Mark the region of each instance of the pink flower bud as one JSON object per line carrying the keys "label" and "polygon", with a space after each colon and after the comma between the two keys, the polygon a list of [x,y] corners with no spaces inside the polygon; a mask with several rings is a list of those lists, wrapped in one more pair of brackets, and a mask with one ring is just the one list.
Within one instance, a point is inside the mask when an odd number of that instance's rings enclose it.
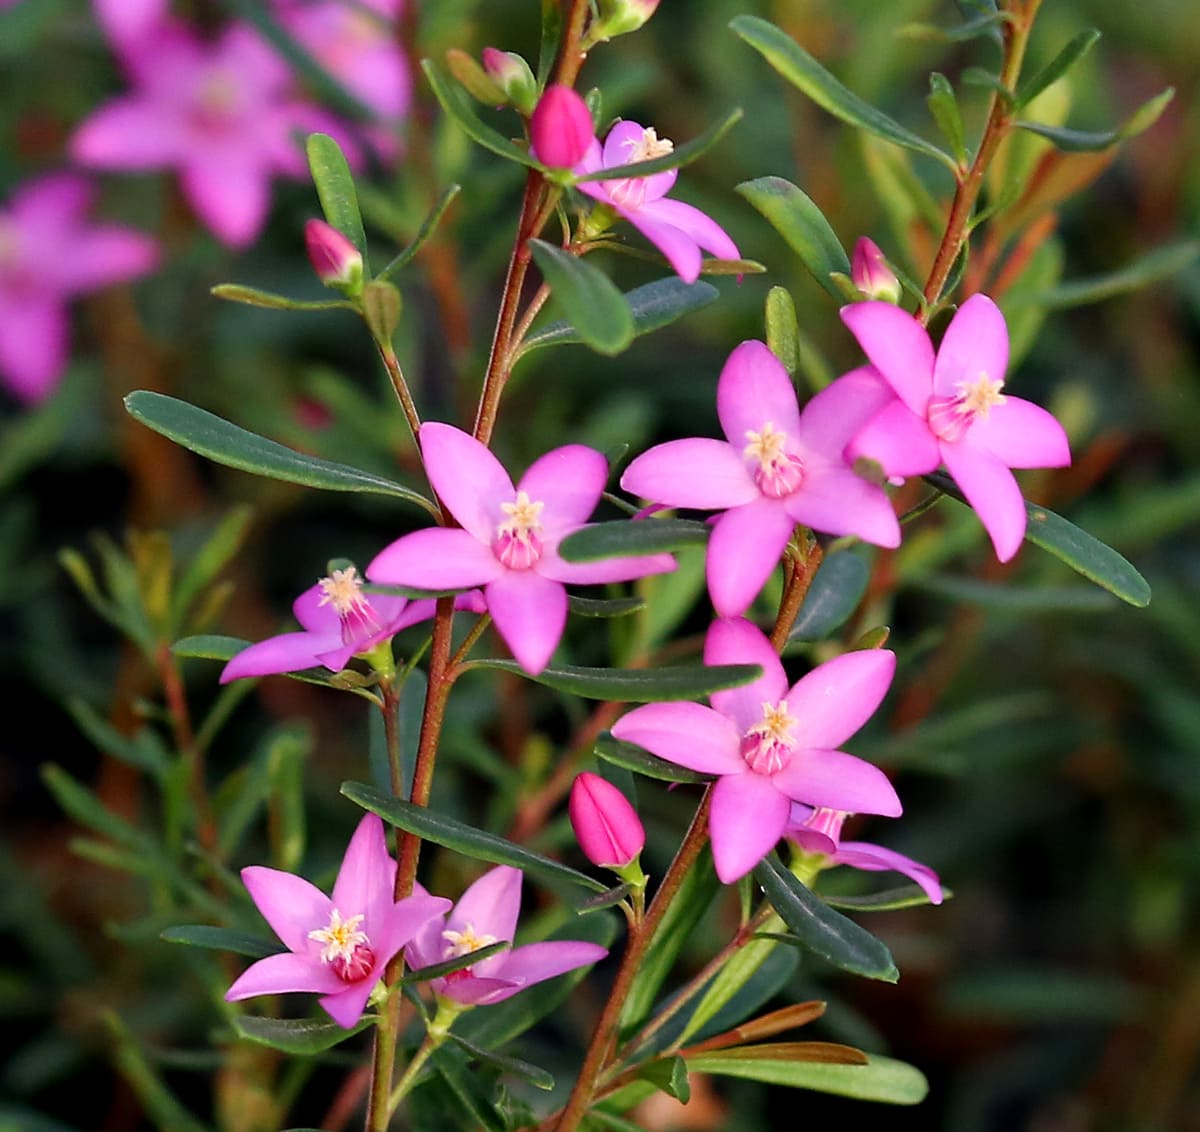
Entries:
{"label": "pink flower bud", "polygon": [[591,113],[582,97],[565,85],[555,84],[546,89],[533,112],[530,125],[531,149],[536,158],[550,168],[570,170],[582,160],[595,137]]}
{"label": "pink flower bud", "polygon": [[599,0],[599,21],[595,33],[597,38],[606,39],[638,30],[651,18],[658,6],[660,0]]}
{"label": "pink flower bud", "polygon": [[305,244],[310,261],[318,278],[328,287],[350,292],[361,288],[363,267],[362,255],[346,236],[323,220],[310,218],[305,227]]}
{"label": "pink flower bud", "polygon": [[856,243],[852,260],[852,282],[865,298],[897,304],[900,298],[901,290],[899,282],[879,247],[867,237],[861,237]]}
{"label": "pink flower bud", "polygon": [[509,102],[525,115],[533,113],[537,100],[537,87],[536,80],[528,64],[523,57],[515,53],[502,51],[487,46],[482,52],[483,66],[487,75],[505,95]]}
{"label": "pink flower bud", "polygon": [[569,801],[569,816],[579,844],[590,861],[599,866],[611,868],[622,868],[639,857],[645,842],[644,828],[632,806],[619,789],[594,773],[584,772],[577,776],[572,788]]}

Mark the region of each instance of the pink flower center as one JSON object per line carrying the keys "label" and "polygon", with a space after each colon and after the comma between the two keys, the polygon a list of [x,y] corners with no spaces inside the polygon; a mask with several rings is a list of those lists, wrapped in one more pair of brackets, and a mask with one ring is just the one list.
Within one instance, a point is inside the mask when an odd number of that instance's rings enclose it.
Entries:
{"label": "pink flower center", "polygon": [[360,913],[344,920],[335,906],[331,911],[328,926],[309,931],[308,938],[323,945],[320,955],[321,962],[329,966],[338,977],[346,982],[356,982],[370,974],[375,964],[375,956],[369,944],[368,936],[359,927],[365,917]]}
{"label": "pink flower center", "polygon": [[746,459],[756,462],[753,472],[755,482],[764,495],[770,498],[782,498],[792,494],[802,485],[805,473],[803,461],[797,456],[786,452],[787,434],[776,429],[772,421],[767,421],[760,431],[748,430],[746,434],[747,443],[742,452]]}
{"label": "pink flower center", "polygon": [[[625,154],[621,164],[633,164],[648,161],[672,153],[674,148],[673,142],[666,138],[659,138],[654,127],[644,128],[641,136],[626,140],[624,144]],[[646,191],[646,177],[629,177],[605,182],[611,201],[618,206],[636,211],[645,203]]]}
{"label": "pink flower center", "polygon": [[189,116],[192,123],[199,131],[208,134],[226,134],[235,124],[240,116],[241,102],[241,89],[236,77],[229,72],[217,71],[203,78],[196,93],[196,97]]}
{"label": "pink flower center", "polygon": [[517,492],[515,502],[501,504],[501,510],[508,517],[498,524],[496,536],[491,548],[501,563],[509,569],[518,570],[528,570],[540,560],[543,549],[541,515],[544,505],[541,501],[532,501],[524,490]]}
{"label": "pink flower center", "polygon": [[814,831],[827,837],[836,845],[841,835],[841,829],[849,813],[825,807],[817,807],[803,824],[803,828]]}
{"label": "pink flower center", "polygon": [[364,641],[381,630],[381,626],[367,597],[362,591],[362,581],[353,565],[333,572],[318,582],[322,593],[318,606],[331,605],[340,618],[343,644],[350,645]]}
{"label": "pink flower center", "polygon": [[930,399],[927,410],[927,417],[931,430],[943,441],[954,442],[960,439],[977,418],[987,419],[993,406],[1004,404],[1006,397],[1000,392],[1004,381],[991,379],[986,372],[981,371],[974,382],[963,381],[956,384],[956,393],[951,396],[935,396]]}
{"label": "pink flower center", "polygon": [[790,714],[786,700],[773,704],[766,702],[762,703],[763,719],[746,731],[741,740],[740,753],[751,770],[762,775],[772,775],[782,770],[790,764],[796,745],[796,740],[793,734],[797,721]]}

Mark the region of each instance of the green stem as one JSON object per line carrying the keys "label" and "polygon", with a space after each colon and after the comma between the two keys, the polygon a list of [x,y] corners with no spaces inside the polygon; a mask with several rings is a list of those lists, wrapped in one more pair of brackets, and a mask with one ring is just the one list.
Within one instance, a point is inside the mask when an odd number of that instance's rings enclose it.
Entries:
{"label": "green stem", "polygon": [[388,1105],[389,1116],[395,1112],[404,1098],[411,1090],[429,1057],[444,1043],[454,1019],[468,1007],[444,998],[439,998],[437,1013],[429,1026],[423,1042],[391,1094]]}

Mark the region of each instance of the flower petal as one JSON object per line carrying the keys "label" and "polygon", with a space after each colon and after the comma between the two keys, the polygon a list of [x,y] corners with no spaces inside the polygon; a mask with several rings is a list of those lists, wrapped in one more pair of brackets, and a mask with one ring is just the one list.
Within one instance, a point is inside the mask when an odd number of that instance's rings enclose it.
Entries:
{"label": "flower petal", "polygon": [[540,501],[545,505],[541,517],[542,526],[551,537],[559,531],[575,528],[589,519],[599,500],[608,477],[608,465],[604,455],[588,446],[573,444],[554,449],[534,462],[517,485],[517,489],[526,491],[532,501]]}
{"label": "flower petal", "polygon": [[634,459],[621,477],[620,485],[627,492],[667,506],[703,509],[724,509],[751,502],[761,495],[750,474],[740,449],[720,440],[705,438],[689,438],[657,445]]}
{"label": "flower petal", "polygon": [[610,730],[616,738],[639,745],[659,757],[698,772],[718,775],[743,772],[745,764],[739,753],[740,732],[733,721],[725,715],[704,705],[685,702],[669,702],[643,705],[632,710],[618,720]]}
{"label": "flower petal", "polygon": [[847,443],[880,411],[895,399],[895,394],[873,367],[864,366],[843,375],[813,397],[804,405],[797,428],[797,436],[807,451],[816,452],[840,463]]}
{"label": "flower petal", "polygon": [[223,684],[238,679],[298,671],[323,665],[321,658],[342,644],[340,634],[335,631],[327,634],[296,632],[281,634],[251,645],[232,657],[221,672],[219,682]]}
{"label": "flower petal", "polygon": [[480,977],[471,973],[468,977],[455,979],[441,978],[433,980],[432,985],[437,994],[462,1004],[471,1006],[495,1003],[512,996],[523,988],[523,983],[498,977]]}
{"label": "flower petal", "polygon": [[757,501],[727,511],[714,522],[706,559],[706,573],[711,600],[719,615],[725,618],[737,617],[746,611],[779,563],[796,524],[780,501],[760,497]]}
{"label": "flower petal", "polygon": [[347,985],[328,967],[313,957],[289,952],[264,957],[253,964],[230,986],[224,997],[231,1002],[266,994],[299,993],[328,993],[339,990]]}
{"label": "flower petal", "polygon": [[385,922],[394,905],[394,890],[397,865],[388,852],[383,824],[377,815],[367,814],[360,821],[346,849],[332,892],[332,902],[345,918],[359,914],[365,917],[365,929],[371,937]]}
{"label": "flower petal", "polygon": [[717,619],[710,626],[705,639],[704,660],[705,665],[742,664],[759,664],[762,668],[762,675],[750,684],[712,693],[709,698],[713,708],[732,719],[740,736],[762,719],[762,703],[775,704],[786,694],[787,678],[778,654],[762,631],[745,619]]}
{"label": "flower petal", "polygon": [[985,450],[1010,468],[1036,468],[1069,466],[1071,459],[1067,435],[1058,420],[1046,410],[1024,399],[1007,395],[1003,403],[993,406],[986,418],[978,414],[963,439],[973,447]]}
{"label": "flower petal", "polygon": [[793,521],[819,531],[838,536],[853,535],[876,545],[891,548],[899,546],[901,539],[900,526],[890,499],[882,488],[865,480],[846,466],[829,465],[812,469],[797,492],[783,500],[784,507]]}
{"label": "flower petal", "polygon": [[688,234],[670,224],[646,215],[644,211],[627,208],[614,204],[618,212],[647,238],[664,256],[684,282],[693,283],[698,279],[702,258],[699,246]]}
{"label": "flower petal", "polygon": [[457,521],[479,541],[490,546],[503,515],[500,504],[515,500],[516,490],[509,475],[490,450],[469,434],[450,425],[438,422],[426,422],[420,428],[419,439],[427,476],[438,496]]}
{"label": "flower petal", "polygon": [[614,557],[595,561],[574,563],[563,560],[558,554],[556,547],[547,547],[535,568],[540,575],[562,583],[597,584],[631,580],[645,576],[673,571],[677,565],[673,556],[666,553]]}
{"label": "flower petal", "polygon": [[869,359],[896,393],[914,413],[923,416],[933,388],[934,351],[927,332],[913,316],[891,304],[879,301],[869,301],[844,306],[840,312],[843,321],[855,336]]}
{"label": "flower petal", "polygon": [[942,443],[941,448],[943,460],[955,481],[978,516],[991,540],[998,558],[1002,563],[1010,560],[1020,548],[1025,533],[1027,517],[1023,496],[1012,472],[996,457],[963,441],[955,444]]}
{"label": "flower petal", "polygon": [[736,260],[740,257],[740,252],[733,240],[717,222],[699,209],[682,201],[668,198],[656,199],[649,183],[654,178],[647,178],[647,190],[645,203],[638,209],[638,214],[642,219],[667,224],[683,233],[696,244],[721,259]]}
{"label": "flower petal", "polygon": [[366,568],[366,577],[373,582],[434,590],[472,587],[490,582],[506,572],[488,545],[477,540],[473,534],[465,530],[435,527],[423,529],[401,537],[382,550]]}
{"label": "flower petal", "polygon": [[748,772],[740,775],[722,777],[713,788],[710,827],[715,869],[719,879],[726,884],[735,882],[752,869],[773,847],[783,834],[790,808],[789,799],[776,789],[770,778]]}
{"label": "flower petal", "polygon": [[860,430],[846,447],[845,456],[850,463],[862,458],[876,461],[887,476],[905,477],[924,474],[937,468],[941,461],[939,446],[923,415],[914,414],[900,399],[895,398]]}
{"label": "flower petal", "polygon": [[[846,653],[818,666],[797,682],[786,695],[789,711],[798,721],[797,740],[802,747],[835,748],[857,732],[880,705],[890,686],[896,667],[895,653],[885,649],[865,649]],[[853,811],[854,807],[834,807]]]}
{"label": "flower petal", "polygon": [[790,798],[810,804],[855,813],[871,813],[894,817],[902,813],[902,807],[894,788],[884,773],[872,764],[844,752],[832,750],[806,749],[795,752],[791,764],[772,777],[775,787]]}
{"label": "flower petal", "polygon": [[69,151],[74,160],[85,166],[133,171],[145,171],[169,167],[182,161],[187,151],[187,139],[181,126],[163,107],[139,95],[115,98],[101,106],[84,121],[69,141]]}
{"label": "flower petal", "polygon": [[461,932],[469,927],[477,936],[489,935],[498,940],[511,941],[514,937],[521,901],[522,872],[510,866],[498,866],[485,873],[470,885],[448,916],[445,929]]}
{"label": "flower petal", "polygon": [[63,294],[79,294],[138,277],[154,269],[159,260],[158,245],[154,240],[138,232],[113,225],[102,225],[85,229],[76,235],[69,253],[48,267]]}
{"label": "flower petal", "polygon": [[327,995],[319,999],[319,1003],[336,1023],[345,1029],[351,1029],[360,1021],[368,999],[378,981],[378,977],[367,977],[348,984],[341,984],[344,989],[337,993]]}
{"label": "flower petal", "polygon": [[783,366],[763,342],[748,339],[732,350],[722,369],[717,388],[717,409],[722,428],[731,445],[741,455],[747,443],[749,431],[760,432],[768,421],[794,441],[800,430],[800,416],[795,389]]}
{"label": "flower petal", "polygon": [[562,584],[532,570],[522,571],[505,570],[485,587],[486,600],[497,630],[523,669],[532,676],[540,673],[549,662],[561,638],[566,622],[568,607],[566,592]]}
{"label": "flower petal", "polygon": [[[602,163],[604,168],[612,168],[633,163],[634,150],[643,140],[646,128],[631,120],[621,120],[614,125],[607,136],[603,148]],[[631,181],[638,183],[642,201],[654,201],[666,194],[674,185],[678,176],[678,169],[672,169],[646,177],[600,182],[606,191],[620,195],[623,187]]]}
{"label": "flower petal", "polygon": [[239,150],[228,149],[191,156],[181,173],[182,190],[195,212],[221,241],[232,248],[243,248],[255,240],[265,223],[270,204],[270,175],[253,153]]}
{"label": "flower petal", "polygon": [[431,921],[438,934],[442,929],[444,915],[452,909],[451,900],[432,896],[423,890],[419,892],[414,888],[413,894],[395,903],[391,903],[392,892],[388,893],[388,902],[381,919],[368,920],[372,927],[370,933],[371,945],[376,957],[376,968],[382,976],[384,967],[399,950],[409,944]]}
{"label": "flower petal", "polygon": [[994,302],[984,294],[974,294],[960,307],[951,320],[940,343],[934,367],[933,393],[940,396],[955,396],[959,391],[957,387],[961,382],[974,383],[984,374],[994,381],[1003,381],[1008,366],[1009,340],[1004,317]]}
{"label": "flower petal", "polygon": [[503,963],[499,971],[499,976],[527,986],[599,961],[608,954],[607,949],[596,944],[583,941],[546,941],[520,946],[503,955]]}
{"label": "flower petal", "polygon": [[942,888],[937,874],[929,867],[899,852],[866,842],[842,842],[833,855],[835,863],[869,871],[896,871],[908,877],[922,888],[933,904],[940,904],[943,900]]}
{"label": "flower petal", "polygon": [[289,950],[301,954],[311,952],[308,932],[328,925],[333,904],[331,899],[304,878],[265,866],[248,866],[241,871],[241,877],[253,901],[266,921]]}
{"label": "flower petal", "polygon": [[23,296],[17,302],[0,295],[0,325],[4,326],[0,339],[0,374],[14,394],[26,403],[38,403],[53,393],[66,366],[69,341],[68,311],[55,296]]}

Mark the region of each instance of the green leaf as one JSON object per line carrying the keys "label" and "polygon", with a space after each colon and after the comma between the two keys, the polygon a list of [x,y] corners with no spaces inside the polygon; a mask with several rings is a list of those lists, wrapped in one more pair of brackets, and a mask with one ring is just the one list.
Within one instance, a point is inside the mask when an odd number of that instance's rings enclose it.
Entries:
{"label": "green leaf", "polygon": [[511,941],[501,940],[452,959],[412,970],[403,977],[401,981],[405,985],[424,982],[443,977],[463,969],[511,947]]}
{"label": "green leaf", "polygon": [[930,75],[930,93],[927,97],[927,106],[949,144],[956,159],[962,165],[966,165],[966,151],[964,129],[953,87],[943,74],[935,72]]}
{"label": "green leaf", "polygon": [[451,78],[444,67],[431,59],[424,59],[422,66],[434,95],[449,117],[476,143],[506,159],[531,168],[544,169],[526,150],[518,146],[480,119],[469,96],[456,81]]}
{"label": "green leaf", "polygon": [[732,20],[730,26],[742,39],[761,54],[780,74],[828,112],[851,125],[896,144],[934,158],[954,170],[957,166],[954,158],[923,138],[907,129],[848,89],[783,31],[766,20],[748,15],[741,15]]}
{"label": "green leaf", "polygon": [[[823,894],[823,898],[830,906],[851,911],[888,911],[921,906],[931,903],[928,896],[920,886],[914,884],[896,887],[867,895],[853,896],[842,896]],[[943,886],[942,890],[943,900],[952,898],[953,892]]]}
{"label": "green leaf", "polygon": [[416,235],[408,246],[395,256],[376,276],[376,280],[385,280],[408,264],[413,259],[430,237],[461,189],[459,184],[451,184],[439,197],[421,225]]}
{"label": "green leaf", "polygon": [[221,464],[258,475],[325,490],[381,494],[400,498],[421,507],[436,518],[441,514],[432,502],[405,486],[363,470],[299,453],[276,442],[250,432],[190,403],[159,393],[141,390],[129,394],[125,399],[126,409],[135,419],[186,448]]}
{"label": "green leaf", "polygon": [[1142,105],[1122,126],[1111,130],[1092,132],[1020,120],[1012,123],[1017,127],[1045,138],[1059,149],[1068,152],[1099,152],[1143,132],[1155,123],[1174,96],[1174,88],[1169,88]]}
{"label": "green leaf", "polygon": [[279,1019],[247,1015],[236,1015],[233,1019],[234,1030],[243,1038],[290,1054],[311,1055],[325,1051],[374,1024],[375,1018],[368,1016],[363,1018],[354,1027],[346,1029],[331,1021]]}
{"label": "green leaf", "polygon": [[210,289],[210,294],[219,299],[267,309],[299,311],[310,311],[340,309],[356,310],[355,305],[347,300],[297,300],[271,292],[238,284],[218,284]]}
{"label": "green leaf", "polygon": [[201,634],[183,638],[173,644],[172,651],[175,655],[182,657],[227,661],[253,643],[243,639],[230,636],[211,634]]}
{"label": "green leaf", "polygon": [[851,264],[835,232],[814,202],[799,188],[781,177],[769,176],[738,184],[735,190],[749,202],[784,238],[816,280],[841,304],[846,298],[838,285],[830,276],[836,273],[849,276]]}
{"label": "green leaf", "polygon": [[637,1077],[652,1083],[661,1091],[685,1104],[689,1101],[691,1093],[687,1066],[682,1057],[675,1056],[649,1062],[641,1067]]}
{"label": "green leaf", "polygon": [[596,741],[594,751],[597,756],[612,764],[657,780],[684,783],[708,783],[712,777],[676,765],[653,754],[634,744],[616,739],[610,732],[603,732]]}
{"label": "green leaf", "polygon": [[345,782],[340,792],[352,801],[396,827],[474,859],[511,866],[553,880],[565,881],[598,892],[606,892],[607,886],[584,873],[485,831],[476,829],[449,817],[394,797],[364,783]]}
{"label": "green leaf", "polygon": [[[648,283],[625,293],[624,297],[633,316],[633,336],[637,337],[668,325],[689,313],[704,308],[719,298],[719,291],[710,284],[700,281],[689,284],[675,276]],[[518,357],[542,347],[583,343],[584,339],[579,330],[568,321],[556,321],[529,335],[521,345]]]}
{"label": "green leaf", "polygon": [[897,1104],[917,1104],[927,1096],[928,1082],[920,1071],[905,1063],[877,1055],[868,1055],[867,1065],[828,1064],[817,1062],[772,1059],[751,1055],[742,1050],[724,1050],[688,1057],[688,1066],[691,1071],[736,1077],[765,1083],[796,1087],[863,1100]]}
{"label": "green leaf", "polygon": [[60,807],[76,822],[101,834],[116,844],[139,852],[154,855],[156,848],[152,840],[145,834],[108,809],[96,794],[55,764],[44,764],[41,769],[43,780]]}
{"label": "green leaf", "polygon": [[552,297],[584,343],[599,352],[608,355],[618,354],[628,346],[635,333],[634,319],[628,303],[612,281],[595,266],[544,241],[531,239],[528,244],[534,259],[551,289]]}
{"label": "green leaf", "polygon": [[492,1091],[478,1075],[467,1070],[462,1050],[443,1045],[435,1048],[431,1058],[432,1065],[466,1111],[468,1118],[465,1122],[460,1118],[455,1121],[455,1126],[463,1128],[474,1128],[480,1126],[487,1132],[506,1132],[506,1123],[492,1101]]}
{"label": "green leaf", "polygon": [[575,183],[626,178],[639,178],[681,167],[693,162],[706,153],[744,116],[740,108],[732,111],[723,119],[696,138],[675,147],[665,155],[645,161],[603,168],[595,172],[572,178]]}
{"label": "green leaf", "polygon": [[569,611],[580,616],[605,619],[626,616],[644,609],[646,605],[645,599],[639,597],[615,599],[600,599],[584,598],[573,594],[568,596]]}
{"label": "green leaf", "polygon": [[327,134],[313,133],[307,137],[306,150],[310,171],[325,218],[329,224],[348,238],[362,254],[364,276],[369,277],[366,240],[354,182],[348,163],[338,143]]}
{"label": "green leaf", "polygon": [[144,728],[132,736],[123,734],[82,698],[72,697],[65,702],[66,709],[85,736],[99,749],[120,760],[157,776],[164,775],[171,761],[151,728]]}
{"label": "green leaf", "polygon": [[768,293],[765,305],[765,323],[767,344],[770,351],[781,363],[789,376],[794,375],[799,364],[800,348],[800,332],[793,298],[786,288],[774,285]]}
{"label": "green leaf", "polygon": [[831,908],[796,878],[772,852],[754,870],[754,874],[777,913],[807,948],[836,966],[854,973],[889,982],[898,981],[899,973],[887,947],[867,931]]}
{"label": "green leaf", "polygon": [[907,39],[932,42],[941,44],[966,42],[979,37],[999,38],[1001,22],[1008,17],[1005,13],[984,13],[954,27],[915,22],[900,26],[896,31],[896,35]]}
{"label": "green leaf", "polygon": [[554,1089],[554,1078],[548,1071],[523,1060],[498,1054],[490,1050],[481,1048],[452,1031],[448,1036],[476,1060],[493,1067],[510,1076],[515,1076],[527,1081],[539,1089],[547,1091]]}
{"label": "green leaf", "polygon": [[915,582],[916,588],[953,600],[965,602],[989,609],[1027,614],[1059,612],[1106,612],[1117,607],[1116,599],[1111,595],[1086,585],[1042,586],[1037,587],[983,582],[976,579],[947,575],[930,575]]}
{"label": "green leaf", "polygon": [[711,528],[701,521],[682,519],[652,519],[620,520],[589,525],[571,534],[559,543],[559,553],[567,562],[586,562],[621,556],[637,556],[677,550],[692,546],[706,546]]}
{"label": "green leaf", "polygon": [[171,618],[176,630],[180,628],[184,618],[196,597],[212,583],[243,546],[253,517],[253,510],[244,504],[233,508],[223,517],[198,551],[194,554],[176,586],[171,601]]}
{"label": "green leaf", "polygon": [[1089,29],[1074,36],[1051,61],[1039,71],[1018,83],[1015,98],[1015,104],[1018,109],[1028,104],[1086,55],[1101,37],[1100,31],[1096,29]]}
{"label": "green leaf", "polygon": [[825,639],[849,619],[864,596],[869,580],[870,570],[865,558],[851,551],[836,551],[825,557],[818,569],[789,636],[789,640],[812,641]]}
{"label": "green leaf", "polygon": [[684,665],[645,669],[595,668],[565,665],[547,668],[535,675],[525,672],[516,661],[490,658],[466,662],[462,668],[489,668],[510,672],[556,690],[590,699],[636,703],[697,699],[723,689],[744,685],[758,678],[761,672],[758,665]]}
{"label": "green leaf", "polygon": [[268,940],[246,933],[208,925],[181,925],[170,927],[162,931],[160,937],[163,941],[208,949],[226,951],[256,959],[279,953],[286,949],[277,942]]}

